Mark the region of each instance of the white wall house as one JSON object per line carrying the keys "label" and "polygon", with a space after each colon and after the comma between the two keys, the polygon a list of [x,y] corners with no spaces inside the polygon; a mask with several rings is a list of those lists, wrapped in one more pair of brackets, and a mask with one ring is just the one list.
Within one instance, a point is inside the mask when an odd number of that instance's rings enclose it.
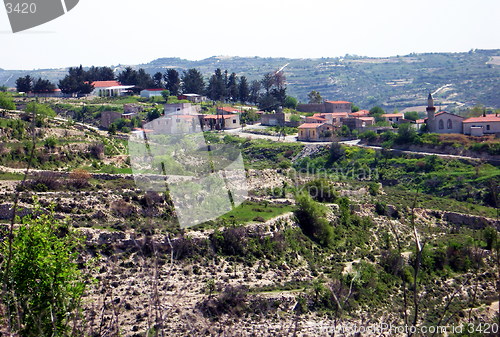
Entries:
{"label": "white wall house", "polygon": [[159,97],[163,96],[162,95],[162,91],[166,89],[159,89],[153,88],[155,89],[145,89],[140,92],[140,96],[144,98]]}
{"label": "white wall house", "polygon": [[122,85],[117,81],[96,81],[92,83],[94,89],[90,94],[91,96],[108,97],[115,97],[122,96],[129,92],[130,89],[134,87],[133,85]]}
{"label": "white wall house", "polygon": [[491,114],[485,116],[468,118],[463,121],[463,133],[467,135],[477,136],[481,136],[485,134],[500,134],[500,117],[496,115]]}

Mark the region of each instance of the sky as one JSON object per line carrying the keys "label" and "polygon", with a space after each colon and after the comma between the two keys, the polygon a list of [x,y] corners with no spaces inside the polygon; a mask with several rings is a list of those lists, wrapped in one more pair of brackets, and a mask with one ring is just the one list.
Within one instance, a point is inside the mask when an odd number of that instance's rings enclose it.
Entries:
{"label": "sky", "polygon": [[326,0],[290,1],[267,0],[189,0],[175,1],[153,0],[80,0],[79,4],[66,14],[50,22],[23,32],[12,34],[5,8],[0,8],[0,68],[26,70],[48,68],[60,68],[82,64],[84,66],[104,66],[147,63],[161,57],[178,57],[194,61],[218,55],[304,58],[337,57],[345,54],[380,57],[429,52],[464,52],[473,49],[500,49],[500,0],[418,0]]}

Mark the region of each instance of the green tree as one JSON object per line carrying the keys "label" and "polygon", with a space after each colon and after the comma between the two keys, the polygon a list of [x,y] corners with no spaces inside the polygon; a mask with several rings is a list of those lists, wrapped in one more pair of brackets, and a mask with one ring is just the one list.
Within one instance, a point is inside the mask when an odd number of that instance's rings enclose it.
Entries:
{"label": "green tree", "polygon": [[182,79],[182,87],[183,93],[191,93],[201,95],[205,94],[205,83],[202,75],[200,71],[195,68],[193,68],[183,72]]}
{"label": "green tree", "polygon": [[82,66],[68,69],[68,74],[63,79],[59,81],[59,87],[63,93],[67,94],[71,94],[84,95],[89,94],[94,88],[91,83],[91,82],[87,80],[87,75]]}
{"label": "green tree", "polygon": [[239,92],[239,100],[244,103],[248,101],[249,100],[250,92],[250,91],[247,78],[244,76],[243,75],[240,79],[238,90]]}
{"label": "green tree", "polygon": [[163,74],[160,72],[156,72],[153,76],[154,88],[158,88],[159,89],[164,88],[163,78]]}
{"label": "green tree", "polygon": [[13,110],[17,109],[16,108],[16,106],[11,95],[1,92],[0,93],[0,109]]}
{"label": "green tree", "polygon": [[44,93],[53,92],[56,88],[56,87],[53,83],[48,80],[45,80],[40,78],[34,83],[32,91],[35,93]]}
{"label": "green tree", "polygon": [[109,67],[98,67],[92,66],[86,71],[84,76],[85,80],[90,82],[97,81],[110,81],[115,80],[115,75],[113,69]]}
{"label": "green tree", "polygon": [[419,115],[418,112],[414,111],[409,111],[404,114],[404,118],[408,120],[412,120],[415,121],[419,119]]}
{"label": "green tree", "polygon": [[255,80],[251,82],[250,90],[249,101],[256,104],[259,100],[261,94],[261,90],[262,86],[260,81]]}
{"label": "green tree", "polygon": [[81,300],[85,287],[84,276],[77,266],[77,262],[79,242],[78,235],[68,224],[55,219],[52,212],[45,213],[37,206],[34,214],[40,214],[34,218],[27,217],[23,218],[23,224],[13,231],[12,240],[3,243],[0,249],[3,260],[1,271],[3,282],[3,301],[6,310],[5,314],[7,318],[11,332],[15,332],[24,337],[55,336],[73,336],[70,326],[80,306]]}
{"label": "green tree", "polygon": [[56,115],[55,111],[50,108],[49,106],[42,104],[40,104],[35,102],[31,102],[27,104],[25,111],[31,113],[35,113],[36,117],[36,124],[39,128],[40,127],[44,125],[47,118],[55,117]]}
{"label": "green tree", "polygon": [[284,104],[284,107],[294,109],[296,108],[298,104],[298,100],[294,97],[290,96],[286,96]]}
{"label": "green tree", "polygon": [[413,126],[409,123],[404,123],[400,125],[399,126],[398,131],[398,135],[396,139],[396,142],[400,144],[411,144],[415,142],[418,136],[418,135],[416,131]]}
{"label": "green tree", "polygon": [[370,115],[384,114],[385,112],[380,106],[376,106],[370,109]]}
{"label": "green tree", "polygon": [[173,69],[168,69],[166,73],[165,72],[164,77],[166,84],[166,89],[170,91],[171,95],[175,95],[175,96],[179,95],[181,87],[181,82],[179,74],[177,70]]}
{"label": "green tree", "polygon": [[319,242],[322,246],[330,246],[333,242],[333,228],[326,218],[327,210],[325,206],[313,200],[309,193],[302,193],[296,197],[297,207],[295,214],[298,223],[304,234]]}
{"label": "green tree", "polygon": [[31,75],[27,75],[24,77],[19,77],[16,81],[16,90],[19,92],[25,92],[23,93],[31,92],[33,85],[34,80],[29,76]]}
{"label": "green tree", "polygon": [[239,96],[238,83],[238,79],[236,73],[232,72],[230,76],[229,75],[226,91],[227,89],[227,95],[230,100],[234,102],[238,100]]}
{"label": "green tree", "polygon": [[170,95],[170,91],[168,90],[163,90],[161,93],[162,97],[164,98],[167,103]]}
{"label": "green tree", "polygon": [[321,95],[318,91],[313,90],[307,95],[308,97],[310,105],[311,104],[318,104],[323,102],[323,99]]}
{"label": "green tree", "polygon": [[225,76],[223,74],[221,69],[217,68],[212,76],[210,77],[207,90],[207,94],[210,99],[216,101],[223,101],[227,97]]}

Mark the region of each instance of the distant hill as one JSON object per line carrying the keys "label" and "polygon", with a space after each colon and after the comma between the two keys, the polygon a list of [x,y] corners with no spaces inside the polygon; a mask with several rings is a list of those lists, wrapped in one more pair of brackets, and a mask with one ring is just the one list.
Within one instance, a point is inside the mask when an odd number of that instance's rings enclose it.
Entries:
{"label": "distant hill", "polygon": [[[288,93],[304,102],[308,99],[306,94],[312,90],[318,90],[325,99],[349,100],[364,108],[381,105],[388,109],[401,109],[424,104],[428,92],[436,92],[437,104],[447,105],[450,110],[458,107],[482,104],[489,107],[500,108],[500,50],[496,50],[474,50],[463,53],[437,53],[415,54],[384,58],[376,58],[349,56],[333,58],[301,59],[249,57],[212,57],[197,61],[191,61],[178,58],[160,58],[146,64],[136,65],[152,73],[159,71],[164,72],[168,68],[174,68],[182,71],[189,68],[198,68],[207,78],[218,67],[247,77],[251,80],[261,78],[264,73],[278,69],[288,64],[284,71],[288,81]],[[65,69],[47,69],[28,72],[0,70],[0,85],[14,86],[15,79],[27,73],[48,78],[54,81],[62,77],[65,73]]]}

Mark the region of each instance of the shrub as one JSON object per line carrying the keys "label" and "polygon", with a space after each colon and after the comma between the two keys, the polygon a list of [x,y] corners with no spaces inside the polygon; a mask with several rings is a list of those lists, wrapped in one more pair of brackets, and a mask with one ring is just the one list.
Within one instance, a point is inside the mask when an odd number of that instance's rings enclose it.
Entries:
{"label": "shrub", "polygon": [[297,205],[297,210],[294,212],[300,227],[305,234],[318,242],[323,246],[327,246],[333,244],[333,228],[326,218],[327,212],[325,206],[322,205],[314,201],[309,194],[303,193],[296,197]]}
{"label": "shrub", "polygon": [[79,188],[85,187],[89,185],[89,181],[91,177],[91,175],[87,170],[83,169],[75,169],[70,173],[69,178],[71,182],[71,183],[74,187]]}
{"label": "shrub", "polygon": [[61,185],[59,177],[57,173],[49,172],[40,172],[35,174],[30,182],[31,187],[35,190],[40,192],[44,192],[48,190],[55,190],[59,189],[60,185]]}
{"label": "shrub", "polygon": [[387,213],[387,205],[384,203],[380,202],[376,202],[375,205],[375,212],[379,215],[386,215]]}
{"label": "shrub", "polygon": [[100,160],[101,159],[104,157],[104,144],[99,142],[100,143],[94,143],[90,145],[88,149],[91,155],[95,158]]}
{"label": "shrub", "polygon": [[11,96],[2,92],[0,92],[0,109],[13,110],[17,109],[16,108],[16,105],[15,105]]}
{"label": "shrub", "polygon": [[22,226],[15,230],[10,253],[7,245],[1,245],[1,254],[6,260],[2,265],[1,274],[3,281],[3,298],[6,310],[5,314],[12,323],[10,328],[22,336],[30,337],[47,336],[72,336],[75,331],[71,332],[70,325],[77,312],[84,289],[83,274],[78,270],[76,262],[77,256],[78,239],[74,231],[65,223],[60,222],[53,217],[53,213],[40,215],[36,218],[24,217]]}
{"label": "shrub", "polygon": [[325,179],[316,179],[304,185],[303,187],[314,200],[320,202],[330,202],[332,203],[336,201],[338,197],[338,194],[333,183]]}
{"label": "shrub", "polygon": [[485,241],[486,245],[486,249],[490,250],[496,246],[498,238],[498,234],[496,229],[492,227],[486,227],[482,232],[483,240]]}
{"label": "shrub", "polygon": [[136,208],[132,205],[123,200],[116,200],[118,201],[114,201],[111,205],[111,209],[113,213],[117,216],[124,217],[124,218],[133,216],[136,212]]}
{"label": "shrub", "polygon": [[372,142],[376,140],[377,138],[377,133],[371,130],[367,130],[369,131],[366,131],[360,135],[360,138],[369,141],[367,142]]}
{"label": "shrub", "polygon": [[216,318],[224,314],[234,315],[240,317],[247,309],[247,302],[246,304],[248,289],[243,286],[233,286],[229,285],[223,290],[217,298],[209,298],[200,304],[202,311],[206,317]]}
{"label": "shrub", "polygon": [[369,184],[368,188],[370,195],[374,196],[378,195],[380,187],[381,186],[377,183],[373,182]]}
{"label": "shrub", "polygon": [[344,147],[341,144],[337,143],[332,143],[330,147],[329,160],[330,163],[332,163],[342,159],[345,155],[345,151]]}

